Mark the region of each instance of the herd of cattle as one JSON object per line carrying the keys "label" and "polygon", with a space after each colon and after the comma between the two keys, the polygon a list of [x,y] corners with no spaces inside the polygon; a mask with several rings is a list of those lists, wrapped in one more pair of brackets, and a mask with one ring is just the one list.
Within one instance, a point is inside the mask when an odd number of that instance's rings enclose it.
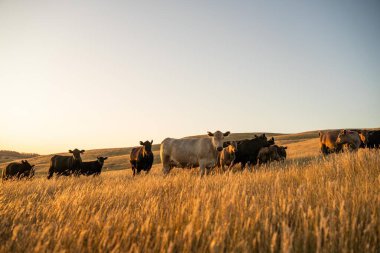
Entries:
{"label": "herd of cattle", "polygon": [[[265,134],[259,136],[255,135],[254,139],[248,139],[237,141],[224,141],[225,137],[229,136],[231,132],[224,132],[217,131],[213,133],[208,132],[208,138],[193,138],[181,139],[167,138],[161,143],[160,150],[160,156],[163,166],[163,174],[168,174],[172,168],[192,168],[199,167],[201,176],[208,172],[214,168],[219,168],[224,172],[231,169],[235,165],[240,163],[241,171],[247,167],[250,172],[254,165],[267,163],[273,161],[282,161],[286,159],[286,146],[277,146],[273,137],[268,140]],[[346,149],[354,152],[360,148],[380,148],[380,131],[356,130],[337,130],[333,131],[319,132],[320,144],[321,151],[324,155],[341,152]],[[97,161],[82,161],[81,155],[86,151],[75,149],[68,152],[72,154],[71,156],[54,155],[51,160],[47,178],[50,179],[55,174],[58,176],[80,175],[95,176],[101,173],[104,163],[107,157],[97,157]],[[140,142],[141,146],[132,149],[130,155],[130,162],[132,167],[133,175],[138,174],[142,171],[149,172],[153,164],[154,158],[152,150],[153,141]],[[13,162],[7,165],[2,174],[2,179],[5,180],[12,178],[30,178],[34,176],[34,166],[25,160],[19,162]]]}

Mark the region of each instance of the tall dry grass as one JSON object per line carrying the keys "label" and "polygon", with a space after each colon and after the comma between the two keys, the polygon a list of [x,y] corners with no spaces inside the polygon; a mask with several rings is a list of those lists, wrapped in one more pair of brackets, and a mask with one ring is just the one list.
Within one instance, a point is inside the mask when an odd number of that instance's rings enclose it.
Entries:
{"label": "tall dry grass", "polygon": [[37,178],[31,181],[6,182],[0,186],[0,252],[139,252],[286,252],[379,252],[380,246],[380,151],[367,151],[354,154],[343,154],[325,159],[318,157],[306,160],[295,160],[262,168],[254,172],[211,175],[201,180],[196,172],[176,170],[167,177],[161,177],[160,166],[155,167],[153,173],[132,178],[129,171],[106,172],[97,178],[61,178],[49,181],[44,178]]}

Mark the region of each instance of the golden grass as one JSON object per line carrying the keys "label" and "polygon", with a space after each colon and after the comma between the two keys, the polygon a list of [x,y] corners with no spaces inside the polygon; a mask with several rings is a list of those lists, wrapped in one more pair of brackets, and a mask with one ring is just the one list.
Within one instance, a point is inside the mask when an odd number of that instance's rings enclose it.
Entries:
{"label": "golden grass", "polygon": [[27,181],[6,182],[0,186],[0,252],[51,252],[182,252],[187,251],[200,252],[377,252],[380,248],[380,151],[361,150],[355,154],[332,155],[325,159],[319,156],[307,160],[297,159],[264,167],[253,172],[210,175],[200,180],[197,170],[174,170],[166,179],[162,176],[161,165],[155,165],[151,173],[132,178],[130,171],[115,171],[103,173],[100,177],[63,178],[48,180],[42,177]]}

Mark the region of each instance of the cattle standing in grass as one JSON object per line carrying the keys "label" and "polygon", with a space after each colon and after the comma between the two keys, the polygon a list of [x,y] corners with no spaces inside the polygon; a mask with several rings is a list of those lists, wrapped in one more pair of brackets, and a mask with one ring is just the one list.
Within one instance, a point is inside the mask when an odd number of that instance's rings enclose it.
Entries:
{"label": "cattle standing in grass", "polygon": [[108,157],[97,157],[97,160],[95,161],[83,162],[81,163],[80,172],[81,175],[89,176],[92,175],[97,176],[101,173],[104,162]]}
{"label": "cattle standing in grass", "polygon": [[163,173],[168,174],[173,166],[181,165],[195,167],[200,167],[200,173],[201,177],[205,174],[205,170],[213,168],[217,165],[218,159],[218,153],[223,150],[224,137],[228,136],[230,132],[223,133],[217,130],[215,133],[208,132],[208,138],[199,138],[181,139],[167,138],[161,143],[160,150],[160,155],[163,166]]}
{"label": "cattle standing in grass", "polygon": [[336,143],[339,145],[347,145],[350,151],[357,151],[360,147],[362,142],[358,132],[354,131],[341,130],[337,138]]}
{"label": "cattle standing in grass", "polygon": [[237,142],[235,141],[231,141],[228,146],[223,148],[219,155],[218,167],[220,168],[221,167],[223,171],[225,171],[225,167],[226,165],[229,166],[228,169],[229,170],[235,159],[235,154],[237,150]]}
{"label": "cattle standing in grass", "polygon": [[265,134],[263,134],[259,136],[256,135],[255,139],[245,140],[239,141],[237,147],[236,157],[234,161],[234,164],[241,163],[241,168],[243,171],[245,167],[248,163],[248,168],[250,172],[252,170],[251,166],[257,164],[257,162],[258,154],[261,148],[265,147],[269,147],[270,145]]}
{"label": "cattle standing in grass", "polygon": [[261,148],[258,154],[258,161],[259,165],[267,163],[273,161],[279,161],[283,159],[281,157],[278,153],[278,146],[272,145],[273,146],[265,147]]}
{"label": "cattle standing in grass", "polygon": [[79,174],[82,161],[81,157],[80,155],[86,151],[84,150],[73,149],[75,150],[69,150],[69,153],[72,153],[72,156],[67,156],[55,155],[51,158],[50,169],[49,167],[48,177],[46,178],[50,179],[53,175],[55,173],[60,176],[60,175],[64,175],[66,176],[74,174]]}
{"label": "cattle standing in grass", "polygon": [[335,131],[319,132],[320,142],[320,146],[322,154],[326,155],[332,153],[337,153],[341,151],[342,151],[342,149],[343,145],[337,143],[336,141],[339,134],[339,130],[333,130]]}
{"label": "cattle standing in grass", "polygon": [[19,179],[24,178],[32,178],[34,175],[34,165],[29,164],[29,162],[25,160],[26,161],[22,160],[21,163],[17,162],[13,162],[7,165],[5,169],[3,170],[2,175],[2,180],[5,180],[13,178]]}
{"label": "cattle standing in grass", "polygon": [[137,175],[138,174],[142,171],[140,170],[146,171],[148,174],[152,166],[154,158],[154,156],[152,152],[152,147],[153,139],[151,142],[147,141],[144,142],[140,141],[140,145],[142,145],[141,147],[133,148],[131,151],[130,158],[130,162],[132,166],[133,174],[134,177],[137,171]]}

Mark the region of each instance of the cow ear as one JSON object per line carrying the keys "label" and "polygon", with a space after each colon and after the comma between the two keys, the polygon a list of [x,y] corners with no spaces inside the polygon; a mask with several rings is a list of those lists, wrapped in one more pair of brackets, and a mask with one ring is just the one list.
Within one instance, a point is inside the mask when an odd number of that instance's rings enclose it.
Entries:
{"label": "cow ear", "polygon": [[344,129],[343,132],[344,136],[347,132],[346,129]]}
{"label": "cow ear", "polygon": [[145,144],[141,141],[140,140],[140,145],[141,145]]}
{"label": "cow ear", "polygon": [[287,149],[289,147],[285,146],[284,149]]}
{"label": "cow ear", "polygon": [[153,144],[153,140],[152,139],[150,143]]}
{"label": "cow ear", "polygon": [[230,131],[228,131],[224,133],[223,136],[225,136],[225,137],[229,135],[230,133]]}
{"label": "cow ear", "polygon": [[73,151],[71,150],[69,150],[69,153],[73,153]]}
{"label": "cow ear", "polygon": [[265,137],[266,137],[265,134],[264,132],[262,136]]}
{"label": "cow ear", "polygon": [[209,134],[207,135],[211,137],[214,136],[214,134],[208,131],[207,133]]}
{"label": "cow ear", "polygon": [[86,150],[81,150],[80,153],[84,153],[85,151]]}
{"label": "cow ear", "polygon": [[104,160],[107,160],[108,158],[109,157],[104,157]]}

